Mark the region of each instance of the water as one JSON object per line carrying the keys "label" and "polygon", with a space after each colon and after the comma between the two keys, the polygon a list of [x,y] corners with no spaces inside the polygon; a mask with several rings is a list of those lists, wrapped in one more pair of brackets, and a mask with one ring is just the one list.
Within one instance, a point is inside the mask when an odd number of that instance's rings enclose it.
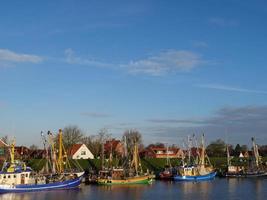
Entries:
{"label": "water", "polygon": [[198,200],[205,199],[221,200],[226,199],[236,200],[243,199],[253,199],[262,200],[267,199],[267,179],[231,179],[217,178],[212,181],[194,183],[192,182],[169,182],[157,181],[150,185],[113,186],[82,185],[79,189],[70,190],[48,191],[19,194],[6,194],[0,195],[0,200],[36,200],[34,199],[43,200],[86,200],[90,199],[97,200],[108,199],[106,200],[142,199],[146,200],[151,199],[155,200],[182,199],[189,200],[194,199]]}

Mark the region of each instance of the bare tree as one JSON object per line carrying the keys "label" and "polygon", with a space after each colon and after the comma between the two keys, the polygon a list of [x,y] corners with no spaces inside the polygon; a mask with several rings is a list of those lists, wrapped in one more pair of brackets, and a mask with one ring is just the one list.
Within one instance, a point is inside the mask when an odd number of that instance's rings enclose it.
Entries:
{"label": "bare tree", "polygon": [[37,150],[39,148],[35,145],[33,144],[28,148],[31,150]]}
{"label": "bare tree", "polygon": [[95,157],[99,157],[101,154],[103,149],[103,145],[110,137],[110,133],[109,135],[106,129],[101,129],[98,133],[97,135],[86,136],[82,138],[82,141],[89,149],[94,155]]}
{"label": "bare tree", "polygon": [[129,129],[124,132],[122,140],[126,143],[126,150],[130,156],[131,154],[132,156],[132,152],[135,144],[138,144],[140,150],[142,147],[143,149],[142,136],[139,131],[138,131],[134,129]]}
{"label": "bare tree", "polygon": [[96,137],[95,135],[90,135],[92,136],[86,136],[82,138],[82,143],[86,145],[94,156],[97,157],[99,156],[100,152],[100,148],[101,148],[99,143],[97,142]]}
{"label": "bare tree", "polygon": [[72,125],[65,127],[63,130],[63,136],[62,134],[63,143],[67,151],[71,146],[75,145],[73,144],[81,143],[83,138],[84,138],[84,134],[83,132],[78,126],[74,125]]}

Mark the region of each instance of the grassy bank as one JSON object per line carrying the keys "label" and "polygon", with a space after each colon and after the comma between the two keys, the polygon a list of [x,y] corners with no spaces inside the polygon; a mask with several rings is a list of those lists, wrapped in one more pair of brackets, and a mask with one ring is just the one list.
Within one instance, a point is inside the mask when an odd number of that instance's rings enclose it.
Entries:
{"label": "grassy bank", "polygon": [[[156,173],[162,170],[162,168],[163,170],[166,163],[166,159],[149,158],[145,158],[141,160],[141,163],[144,171],[153,171]],[[75,168],[76,167],[77,169],[79,165],[81,167],[85,170],[89,170],[91,169],[95,170],[99,170],[101,167],[101,160],[97,159],[85,160],[80,159],[82,160],[70,160],[70,162],[71,166]],[[223,157],[213,157],[209,159],[211,163],[216,169],[225,169],[227,165],[227,159]],[[33,170],[38,171],[42,169],[45,165],[45,160],[41,159],[32,159],[27,162],[27,166],[28,164]],[[235,158],[232,160],[232,164],[235,165],[247,166],[248,164],[248,160],[246,159],[240,160],[239,158]],[[180,165],[181,161],[180,159],[170,159],[172,166],[176,166]],[[267,161],[267,157],[263,157],[263,162],[266,163]],[[115,166],[117,162],[118,161],[113,160]]]}

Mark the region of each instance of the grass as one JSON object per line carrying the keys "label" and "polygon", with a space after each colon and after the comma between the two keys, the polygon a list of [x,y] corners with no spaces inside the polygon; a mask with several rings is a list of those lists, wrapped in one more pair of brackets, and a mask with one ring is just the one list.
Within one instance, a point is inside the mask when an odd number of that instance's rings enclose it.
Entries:
{"label": "grass", "polygon": [[[156,158],[144,158],[140,160],[143,168],[143,171],[148,171],[146,170],[152,171],[156,173],[164,169],[166,163],[166,159]],[[88,170],[92,169],[95,170],[99,170],[101,167],[101,160],[99,159],[93,159],[89,160],[85,159],[81,159],[79,160],[70,160],[71,167],[77,168],[77,166],[81,166],[84,170]],[[211,157],[210,160],[211,164],[217,169],[221,169],[222,170],[226,169],[227,165],[227,159],[224,157]],[[39,171],[43,168],[45,164],[45,160],[43,159],[32,159],[27,162],[27,165],[31,167],[34,171]],[[245,159],[235,158],[231,161],[233,165],[246,166],[248,165],[248,159]],[[182,160],[178,159],[170,159],[172,167],[173,166],[179,166]],[[265,164],[267,161],[267,156],[262,159]],[[113,163],[115,166],[118,161],[114,159]]]}

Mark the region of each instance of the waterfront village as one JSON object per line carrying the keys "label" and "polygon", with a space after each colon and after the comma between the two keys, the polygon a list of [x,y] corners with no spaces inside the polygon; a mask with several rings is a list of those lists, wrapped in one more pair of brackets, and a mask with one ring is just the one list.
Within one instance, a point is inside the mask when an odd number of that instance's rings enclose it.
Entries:
{"label": "waterfront village", "polygon": [[263,177],[267,176],[266,163],[267,149],[267,145],[258,146],[253,136],[250,140],[252,147],[238,144],[234,146],[227,144],[221,139],[206,144],[204,134],[197,135],[188,135],[180,146],[158,142],[145,146],[142,141],[142,134],[137,130],[131,129],[124,132],[122,138],[114,138],[104,129],[94,136],[86,136],[78,126],[68,126],[61,130],[55,133],[48,131],[47,133],[41,132],[40,137],[43,143],[43,149],[34,144],[28,147],[16,145],[15,140],[9,140],[9,136],[3,136],[0,140],[0,160],[2,168],[0,175],[0,191],[4,192],[17,191],[42,190],[45,188],[55,188],[76,187],[82,182],[89,184],[111,185],[116,184],[147,184],[156,179],[162,180],[185,181],[195,181],[212,180],[216,176],[238,178]]}

